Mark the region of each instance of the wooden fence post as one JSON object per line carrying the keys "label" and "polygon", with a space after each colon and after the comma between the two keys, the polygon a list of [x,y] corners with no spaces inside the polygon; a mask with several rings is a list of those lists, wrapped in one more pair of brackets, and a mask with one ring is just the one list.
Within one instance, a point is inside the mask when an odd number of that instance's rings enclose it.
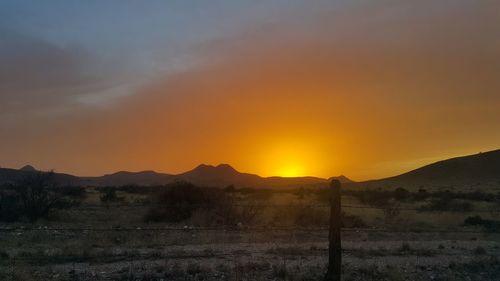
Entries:
{"label": "wooden fence post", "polygon": [[329,252],[328,269],[325,277],[325,281],[341,281],[341,191],[341,182],[335,179],[331,181],[330,188],[330,202],[331,206],[330,213],[329,241]]}

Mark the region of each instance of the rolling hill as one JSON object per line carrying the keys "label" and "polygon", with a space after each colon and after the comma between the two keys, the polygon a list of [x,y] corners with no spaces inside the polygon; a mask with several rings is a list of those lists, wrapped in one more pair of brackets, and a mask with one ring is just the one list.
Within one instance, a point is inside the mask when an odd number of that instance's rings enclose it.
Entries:
{"label": "rolling hill", "polygon": [[392,177],[376,180],[361,182],[358,184],[366,186],[391,187],[405,186],[410,188],[415,187],[445,188],[466,189],[475,189],[476,187],[493,188],[497,189],[500,188],[500,149],[492,151],[465,156],[453,158],[436,162],[408,172]]}
{"label": "rolling hill", "polygon": [[131,184],[140,185],[145,185],[149,186],[156,185],[162,185],[172,181],[174,176],[167,174],[159,173],[152,171],[131,172],[125,171],[121,171],[115,173],[97,177],[82,177],[78,180],[80,185],[95,186],[114,186],[133,185]]}
{"label": "rolling hill", "polygon": [[[32,173],[38,172],[33,166],[27,165],[20,169],[0,168],[0,184],[12,183],[23,177]],[[55,173],[55,180],[61,184],[74,185],[79,185],[81,178],[72,175],[61,173]]]}

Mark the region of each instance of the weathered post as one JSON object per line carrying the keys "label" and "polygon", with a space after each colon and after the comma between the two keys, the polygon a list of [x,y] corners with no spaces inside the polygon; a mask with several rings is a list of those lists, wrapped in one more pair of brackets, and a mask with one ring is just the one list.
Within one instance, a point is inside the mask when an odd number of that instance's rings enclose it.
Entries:
{"label": "weathered post", "polygon": [[341,185],[340,181],[336,180],[332,180],[330,186],[330,202],[331,206],[330,213],[329,241],[329,251],[328,270],[325,277],[325,281],[341,281],[341,195],[340,188],[341,190]]}

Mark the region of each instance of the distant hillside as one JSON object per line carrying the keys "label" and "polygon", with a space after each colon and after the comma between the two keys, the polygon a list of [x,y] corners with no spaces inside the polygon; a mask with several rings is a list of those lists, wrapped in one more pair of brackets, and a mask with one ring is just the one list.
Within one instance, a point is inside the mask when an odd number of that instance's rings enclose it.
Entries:
{"label": "distant hillside", "polygon": [[33,166],[29,165],[26,165],[18,170],[22,171],[33,172],[37,171]]}
{"label": "distant hillside", "polygon": [[0,168],[0,183],[5,183],[12,182],[16,180],[26,174],[27,172],[21,170],[6,168]]}
{"label": "distant hillside", "polygon": [[[226,163],[215,166],[202,164],[190,171],[176,175],[158,173],[153,171],[131,172],[123,171],[98,177],[78,177],[66,174],[57,173],[56,178],[62,183],[66,184],[90,186],[118,186],[131,184],[140,185],[163,185],[178,180],[188,181],[201,186],[223,187],[233,185],[240,188],[244,187],[265,188],[281,188],[307,186],[323,186],[333,179],[338,179],[348,187],[380,187],[385,188],[404,187],[408,189],[429,188],[449,189],[500,190],[500,150],[483,153],[440,161],[411,171],[397,176],[383,179],[360,182],[354,182],[342,175],[328,179],[313,177],[263,177],[253,174],[239,172]],[[0,168],[0,183],[11,182],[28,173],[32,173],[37,170],[33,167],[28,165],[18,170],[16,169]]]}
{"label": "distant hillside", "polygon": [[[20,169],[0,168],[0,184],[12,183],[25,176],[31,173],[38,172],[35,168],[29,165],[26,165]],[[55,173],[55,180],[63,184],[74,185],[78,185],[80,181],[80,178],[68,174],[60,173]]]}
{"label": "distant hillside", "polygon": [[382,187],[386,186],[390,187],[401,186],[415,187],[420,186],[428,187],[455,188],[461,189],[466,188],[472,188],[480,186],[495,188],[500,188],[500,150],[492,151],[466,156],[453,158],[437,162],[411,171],[400,175],[384,179],[368,181],[361,183],[366,186],[378,186]]}
{"label": "distant hillside", "polygon": [[217,166],[212,166],[203,164],[190,171],[177,175],[176,178],[188,181],[198,185],[215,186],[226,186],[232,184],[236,186],[255,186],[263,179],[257,175],[239,172],[229,165],[225,164],[221,164]]}
{"label": "distant hillside", "polygon": [[[121,171],[116,173],[95,177],[78,177],[65,174],[56,173],[56,179],[60,182],[64,184],[87,186],[118,186],[135,184],[136,185],[163,185],[179,180],[188,181],[201,186],[224,187],[229,185],[233,185],[239,188],[245,187],[260,188],[278,188],[308,186],[327,183],[326,179],[311,177],[263,177],[253,174],[239,172],[227,164],[222,164],[215,166],[202,164],[190,171],[176,175],[167,174],[151,171],[133,172]],[[0,183],[12,182],[29,173],[37,171],[36,169],[28,165],[19,170],[0,168]]]}
{"label": "distant hillside", "polygon": [[202,164],[194,169],[185,173],[175,176],[180,179],[186,180],[199,185],[212,186],[221,186],[234,185],[237,187],[291,187],[306,186],[326,183],[327,179],[312,177],[263,177],[253,174],[239,172],[229,165],[227,164],[221,164],[217,166],[206,165]]}
{"label": "distant hillside", "polygon": [[343,175],[339,175],[341,176],[333,177],[329,178],[328,181],[334,180],[334,179],[338,180],[342,183],[354,183],[354,181]]}
{"label": "distant hillside", "polygon": [[102,186],[119,186],[135,184],[138,185],[162,185],[172,181],[174,176],[167,174],[158,173],[153,171],[129,172],[125,171],[121,171],[115,173],[98,177],[81,177],[79,182],[81,185]]}
{"label": "distant hillside", "polygon": [[93,177],[81,178],[80,184],[95,186],[136,184],[139,185],[160,185],[169,183],[175,181],[187,181],[201,186],[224,187],[231,185],[241,188],[246,187],[262,188],[267,187],[273,188],[278,187],[291,187],[306,186],[327,183],[326,179],[311,177],[296,177],[292,178],[276,177],[261,177],[255,174],[243,173],[236,170],[228,164],[221,164],[217,166],[202,164],[187,172],[175,175],[159,173],[151,171],[137,172],[120,172],[100,177]]}

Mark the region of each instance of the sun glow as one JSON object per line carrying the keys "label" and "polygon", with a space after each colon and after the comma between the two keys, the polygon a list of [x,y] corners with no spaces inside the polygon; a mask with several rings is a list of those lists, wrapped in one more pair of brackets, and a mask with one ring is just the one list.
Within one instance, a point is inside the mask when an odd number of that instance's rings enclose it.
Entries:
{"label": "sun glow", "polygon": [[277,175],[284,177],[296,177],[305,175],[305,173],[304,168],[299,165],[301,164],[295,163],[290,163],[282,166],[277,170]]}
{"label": "sun glow", "polygon": [[261,168],[265,171],[263,174],[286,177],[294,177],[312,175],[317,171],[318,159],[316,151],[316,146],[304,142],[292,141],[282,142],[273,144],[266,148],[264,156],[261,160]]}

